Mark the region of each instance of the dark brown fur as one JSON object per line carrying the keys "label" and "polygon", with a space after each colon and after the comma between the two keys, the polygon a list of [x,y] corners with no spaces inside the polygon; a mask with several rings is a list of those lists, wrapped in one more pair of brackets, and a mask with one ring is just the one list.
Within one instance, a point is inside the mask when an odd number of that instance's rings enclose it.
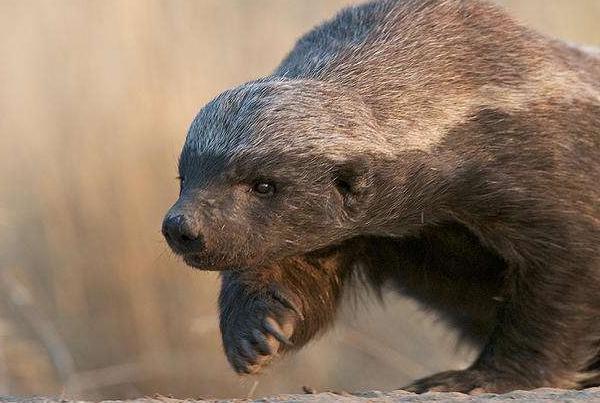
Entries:
{"label": "dark brown fur", "polygon": [[[435,311],[471,341],[483,347],[480,356],[468,369],[437,374],[406,387],[413,391],[499,392],[540,387],[582,388],[600,383],[600,58],[542,36],[519,25],[493,6],[474,0],[382,0],[346,10],[302,38],[273,75],[226,92],[204,107],[193,124],[181,156],[182,193],[166,218],[163,230],[172,248],[196,268],[224,270],[220,300],[222,337],[228,358],[238,373],[256,373],[280,352],[300,348],[333,323],[345,288],[363,283],[377,289],[389,284]],[[271,194],[257,194],[255,183],[275,184]]]}

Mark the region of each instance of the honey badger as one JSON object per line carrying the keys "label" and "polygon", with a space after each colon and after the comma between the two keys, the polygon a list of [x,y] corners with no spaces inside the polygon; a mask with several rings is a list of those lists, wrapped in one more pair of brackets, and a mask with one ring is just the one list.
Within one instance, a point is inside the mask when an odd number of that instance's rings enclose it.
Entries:
{"label": "honey badger", "polygon": [[164,219],[163,232],[171,248],[194,268],[221,271],[220,322],[225,353],[237,373],[257,373],[278,354],[300,348],[332,324],[346,289],[367,286],[376,289],[389,285],[436,311],[465,338],[481,346],[481,354],[469,368],[436,374],[403,388],[412,391],[500,392],[541,387],[581,388],[600,384],[600,58],[588,51],[545,37],[517,23],[493,5],[477,0],[380,0],[348,8],[302,37],[273,74],[222,93],[201,110],[190,127],[180,158],[181,194]]}

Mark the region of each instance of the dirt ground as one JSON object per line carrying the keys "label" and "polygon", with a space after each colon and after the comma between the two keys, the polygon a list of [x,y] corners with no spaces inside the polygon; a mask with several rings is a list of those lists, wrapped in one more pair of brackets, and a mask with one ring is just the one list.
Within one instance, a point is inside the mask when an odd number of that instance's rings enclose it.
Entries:
{"label": "dirt ground", "polygon": [[[487,394],[476,396],[471,396],[458,393],[430,393],[419,395],[401,391],[387,392],[371,391],[351,395],[347,394],[324,393],[312,394],[284,394],[256,400],[237,399],[231,400],[210,400],[214,402],[354,402],[455,402],[492,402],[496,403],[520,401],[527,402],[600,402],[600,388],[593,388],[588,390],[574,391],[554,389],[540,389],[532,391],[517,391],[502,395]],[[50,398],[34,398],[0,397],[0,403],[77,403],[73,401]],[[109,401],[115,403],[192,403],[201,401],[189,400],[181,400],[164,397],[157,397],[124,401]]]}

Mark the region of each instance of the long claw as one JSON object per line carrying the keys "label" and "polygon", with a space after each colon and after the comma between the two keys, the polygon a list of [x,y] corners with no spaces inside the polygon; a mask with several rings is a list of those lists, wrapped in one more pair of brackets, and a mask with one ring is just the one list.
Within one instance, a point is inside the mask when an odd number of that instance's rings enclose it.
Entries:
{"label": "long claw", "polygon": [[416,383],[412,383],[399,388],[400,390],[412,393],[417,393],[419,389],[418,385]]}
{"label": "long claw", "polygon": [[284,333],[279,324],[271,317],[267,317],[263,324],[264,328],[271,334],[279,341],[283,344],[287,346],[292,346],[293,344]]}
{"label": "long claw", "polygon": [[269,343],[268,339],[259,329],[253,329],[252,334],[258,350],[262,355],[273,355],[276,351],[276,346],[272,344],[276,343],[275,340],[272,340],[273,343]]}
{"label": "long claw", "polygon": [[247,374],[247,367],[243,361],[238,357],[235,357],[231,362],[235,372],[241,375],[242,374]]}
{"label": "long claw", "polygon": [[285,307],[291,310],[297,315],[300,320],[304,320],[304,316],[299,306],[279,291],[279,290],[275,289],[272,293],[274,298]]}
{"label": "long claw", "polygon": [[254,364],[256,363],[258,358],[256,353],[249,342],[245,339],[240,340],[240,353],[243,357],[247,359],[250,364]]}

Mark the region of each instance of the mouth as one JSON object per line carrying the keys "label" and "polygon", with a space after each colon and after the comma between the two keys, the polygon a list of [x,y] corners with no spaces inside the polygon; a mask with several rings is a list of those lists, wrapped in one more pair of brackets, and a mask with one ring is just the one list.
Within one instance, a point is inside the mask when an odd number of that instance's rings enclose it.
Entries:
{"label": "mouth", "polygon": [[191,267],[197,269],[204,271],[222,271],[233,270],[235,267],[228,265],[223,262],[213,261],[215,260],[196,254],[186,254],[188,255],[183,255],[183,259],[186,264]]}

